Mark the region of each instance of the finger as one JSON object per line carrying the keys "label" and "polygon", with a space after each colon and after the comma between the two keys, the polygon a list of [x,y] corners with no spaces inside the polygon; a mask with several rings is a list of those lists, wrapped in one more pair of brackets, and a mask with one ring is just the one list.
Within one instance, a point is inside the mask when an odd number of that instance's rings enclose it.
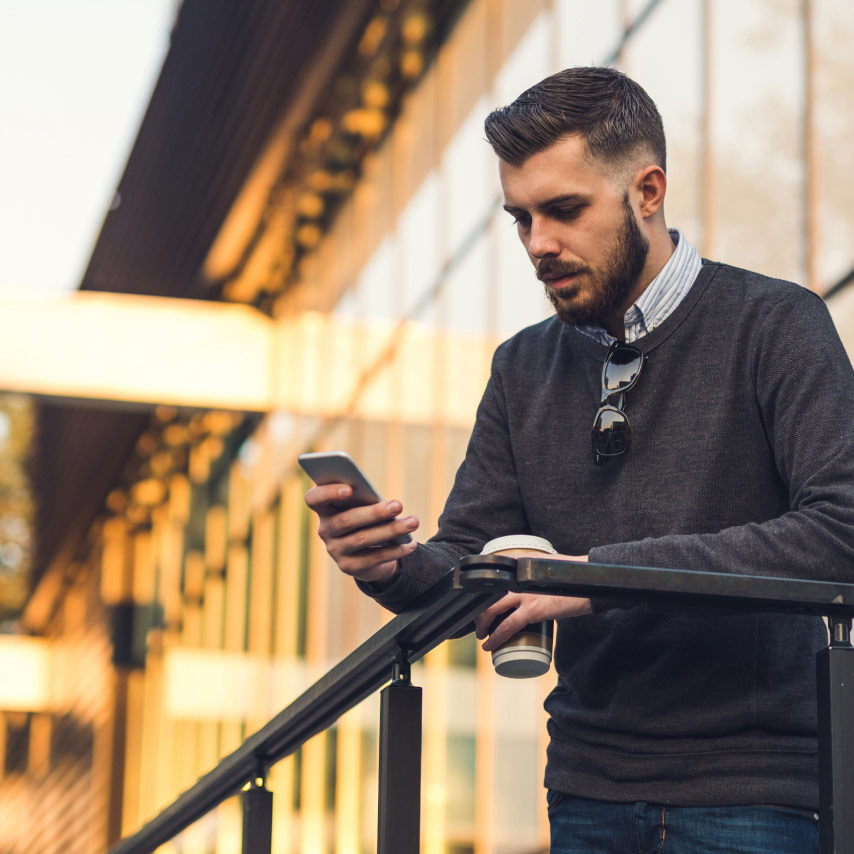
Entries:
{"label": "finger", "polygon": [[327,547],[335,557],[351,555],[392,545],[401,545],[406,534],[411,535],[418,527],[418,520],[414,517],[405,517],[401,519],[395,519],[388,523],[359,528],[349,533],[337,537],[329,532],[330,524],[321,535],[327,543]]}
{"label": "finger", "polygon": [[345,555],[337,560],[338,565],[342,572],[368,582],[374,577],[380,577],[380,568],[387,564],[393,564],[398,560],[413,552],[418,546],[414,541],[403,545],[388,545],[384,547],[370,549]]}
{"label": "finger", "polygon": [[504,594],[504,596],[484,611],[475,619],[476,637],[482,639],[488,635],[490,629],[498,616],[505,613],[518,605],[518,598],[510,594]]}
{"label": "finger", "polygon": [[502,645],[526,626],[529,621],[521,608],[517,608],[508,615],[489,635],[486,641],[482,644],[482,648],[486,651],[493,651]]}
{"label": "finger", "polygon": [[340,511],[340,507],[335,506],[335,502],[345,500],[352,496],[352,487],[347,484],[326,484],[313,487],[306,492],[305,501],[309,507],[320,515],[330,515]]}
{"label": "finger", "polygon": [[[393,500],[374,504],[354,507],[329,515],[325,533],[332,537],[343,537],[358,531],[384,529],[393,524],[403,508],[399,501]],[[363,547],[383,542],[382,538],[371,537],[370,541],[366,541]],[[417,528],[417,521],[415,517],[407,516],[407,524],[414,520]],[[403,533],[415,529],[408,527],[394,533]],[[386,540],[391,537],[384,530]]]}

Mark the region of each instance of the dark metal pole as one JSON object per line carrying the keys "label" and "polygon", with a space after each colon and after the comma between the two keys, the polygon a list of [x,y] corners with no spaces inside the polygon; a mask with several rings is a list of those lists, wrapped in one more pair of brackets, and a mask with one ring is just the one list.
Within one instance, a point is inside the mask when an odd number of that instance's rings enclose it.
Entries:
{"label": "dark metal pole", "polygon": [[817,654],[817,672],[820,806],[820,833],[822,854],[851,854],[854,850],[854,733],[851,726],[854,721],[854,649],[850,642],[851,619],[832,616],[830,620],[830,645]]}
{"label": "dark metal pole", "polygon": [[421,688],[411,685],[408,659],[404,650],[400,650],[394,669],[392,682],[381,691],[379,753],[379,787],[378,854],[418,854],[420,847],[421,744],[422,711]]}
{"label": "dark metal pole", "polygon": [[265,786],[264,772],[261,768],[248,787],[241,794],[243,818],[242,837],[242,854],[271,854],[272,844],[272,815],[273,795]]}

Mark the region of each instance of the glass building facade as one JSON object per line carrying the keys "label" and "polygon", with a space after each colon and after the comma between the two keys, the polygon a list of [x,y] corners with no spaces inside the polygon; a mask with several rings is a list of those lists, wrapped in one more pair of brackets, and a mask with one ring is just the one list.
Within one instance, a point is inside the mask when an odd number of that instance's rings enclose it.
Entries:
{"label": "glass building facade", "polygon": [[[646,87],[662,113],[668,140],[667,222],[685,233],[706,257],[796,281],[826,296],[845,343],[854,347],[854,315],[844,283],[854,264],[852,130],[854,126],[854,14],[844,0],[469,0],[384,137],[368,155],[354,187],[312,252],[304,256],[287,288],[273,289],[272,314],[282,331],[278,378],[283,406],[259,419],[218,412],[185,414],[163,408],[135,450],[147,472],[91,531],[87,552],[69,565],[68,580],[42,621],[56,660],[50,710],[0,712],[0,849],[12,852],[102,850],[111,833],[130,834],[390,618],[330,563],[302,499],[308,483],[295,464],[299,452],[342,448],[350,452],[386,496],[399,498],[421,521],[419,537],[431,535],[460,462],[497,342],[551,313],[500,200],[496,163],[482,132],[485,115],[546,75],[569,65],[614,64]],[[546,739],[542,702],[555,679],[501,680],[472,636],[441,645],[413,670],[413,681],[424,688],[422,850],[427,854],[533,854],[549,847],[542,780]],[[271,770],[276,854],[366,854],[376,849],[378,699],[374,696]],[[184,854],[240,850],[240,812],[231,800],[161,850]],[[118,654],[106,609],[119,603],[132,627]],[[284,245],[289,220],[269,216],[265,240]]]}

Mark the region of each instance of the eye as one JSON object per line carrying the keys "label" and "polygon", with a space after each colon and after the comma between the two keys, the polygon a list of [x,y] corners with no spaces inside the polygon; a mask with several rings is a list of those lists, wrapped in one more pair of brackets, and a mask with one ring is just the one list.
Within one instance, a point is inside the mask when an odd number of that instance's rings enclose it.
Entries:
{"label": "eye", "polygon": [[581,213],[583,209],[583,206],[573,206],[571,207],[563,207],[555,209],[553,213],[556,218],[563,220],[569,220],[577,218]]}
{"label": "eye", "polygon": [[513,225],[524,227],[530,223],[530,219],[529,215],[525,213],[520,212],[515,214],[511,214],[511,216],[514,216],[513,221]]}

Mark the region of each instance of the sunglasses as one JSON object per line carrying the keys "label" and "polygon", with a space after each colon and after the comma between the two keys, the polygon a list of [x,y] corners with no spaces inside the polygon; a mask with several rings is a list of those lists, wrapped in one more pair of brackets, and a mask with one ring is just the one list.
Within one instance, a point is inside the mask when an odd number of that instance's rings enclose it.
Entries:
{"label": "sunglasses", "polygon": [[631,440],[631,426],[625,411],[625,394],[637,383],[646,357],[641,350],[616,340],[611,346],[606,357],[602,370],[600,407],[595,416],[592,433],[593,456],[595,465],[603,465],[611,458],[624,454],[629,448]]}

